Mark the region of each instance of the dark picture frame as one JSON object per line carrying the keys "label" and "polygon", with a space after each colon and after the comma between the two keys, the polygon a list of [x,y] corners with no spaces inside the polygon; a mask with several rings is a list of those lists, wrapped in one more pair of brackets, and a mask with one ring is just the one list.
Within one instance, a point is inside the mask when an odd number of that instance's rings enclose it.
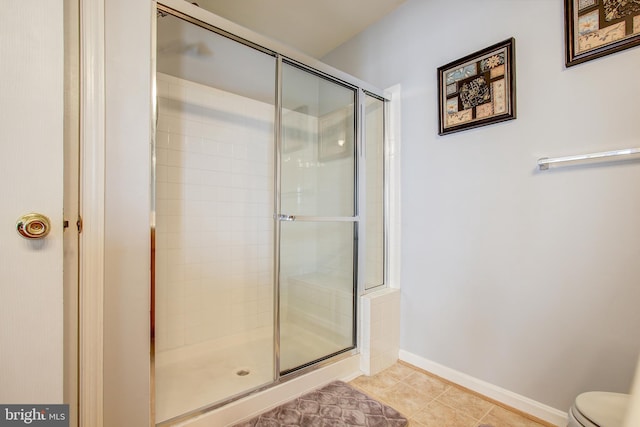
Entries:
{"label": "dark picture frame", "polygon": [[515,55],[515,40],[513,37],[449,63],[438,68],[439,130],[439,134],[442,135],[514,119],[516,118]]}
{"label": "dark picture frame", "polygon": [[616,52],[640,45],[640,2],[636,1],[604,0],[565,0],[565,43],[566,47],[565,64],[568,67],[578,64]]}

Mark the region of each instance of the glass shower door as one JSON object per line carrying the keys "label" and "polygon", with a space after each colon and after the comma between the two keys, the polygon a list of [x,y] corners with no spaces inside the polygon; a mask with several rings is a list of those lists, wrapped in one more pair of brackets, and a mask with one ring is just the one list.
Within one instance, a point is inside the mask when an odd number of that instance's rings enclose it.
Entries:
{"label": "glass shower door", "polygon": [[274,136],[276,60],[274,56],[235,41],[174,15],[167,8],[157,19],[157,71],[158,113],[155,154],[156,169],[155,312],[155,414],[157,423],[173,425],[176,419],[274,382],[274,307]]}
{"label": "glass shower door", "polygon": [[355,119],[356,91],[340,84],[287,63],[282,64],[282,107],[279,228],[280,234],[279,282],[280,286],[280,371],[283,375],[355,347],[354,299],[355,293],[355,280],[354,267],[356,258],[355,229],[357,223],[355,198]]}

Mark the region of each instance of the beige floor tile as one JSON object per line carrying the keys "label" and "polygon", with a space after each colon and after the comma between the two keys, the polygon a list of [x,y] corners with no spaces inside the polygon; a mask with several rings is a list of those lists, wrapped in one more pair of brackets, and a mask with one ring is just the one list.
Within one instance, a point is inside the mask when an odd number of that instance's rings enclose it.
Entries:
{"label": "beige floor tile", "polygon": [[546,427],[518,414],[497,406],[482,398],[409,366],[399,363],[372,377],[361,376],[351,381],[352,385],[400,412],[409,420],[409,427],[478,427],[484,425],[495,427]]}
{"label": "beige floor tile", "polygon": [[373,376],[367,376],[363,375],[350,382],[350,384],[360,389],[365,393],[373,395],[372,397],[379,396],[382,392],[398,383],[398,380],[392,376],[383,372]]}
{"label": "beige floor tile", "polygon": [[433,401],[425,408],[411,417],[426,427],[476,427],[479,423],[477,420],[467,415],[460,411],[436,401]]}
{"label": "beige floor tile", "polygon": [[440,402],[451,407],[456,408],[467,415],[477,420],[482,419],[494,405],[491,403],[475,395],[465,391],[457,387],[450,387],[441,395],[436,399]]}
{"label": "beige floor tile", "polygon": [[383,391],[379,396],[387,403],[395,409],[402,413],[405,417],[409,418],[415,413],[426,407],[433,398],[429,395],[410,386],[401,382]]}
{"label": "beige floor tile", "polygon": [[437,378],[418,371],[415,371],[405,378],[402,382],[434,398],[435,398],[445,392],[450,386],[446,383]]}
{"label": "beige floor tile", "polygon": [[400,381],[404,379],[412,374],[416,371],[410,367],[400,363],[396,363],[390,367],[382,372]]}
{"label": "beige floor tile", "polygon": [[500,407],[494,406],[485,417],[481,419],[482,424],[489,424],[494,427],[543,427],[545,426],[529,419]]}

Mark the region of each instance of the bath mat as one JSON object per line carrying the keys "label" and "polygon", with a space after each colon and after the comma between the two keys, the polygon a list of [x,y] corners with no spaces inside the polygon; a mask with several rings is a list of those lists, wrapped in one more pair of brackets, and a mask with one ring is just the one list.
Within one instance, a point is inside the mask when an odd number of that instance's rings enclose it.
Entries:
{"label": "bath mat", "polygon": [[308,393],[245,422],[238,424],[232,427],[354,427],[358,426],[375,427],[407,427],[407,419],[394,409],[381,403],[341,381],[335,381],[313,392]]}

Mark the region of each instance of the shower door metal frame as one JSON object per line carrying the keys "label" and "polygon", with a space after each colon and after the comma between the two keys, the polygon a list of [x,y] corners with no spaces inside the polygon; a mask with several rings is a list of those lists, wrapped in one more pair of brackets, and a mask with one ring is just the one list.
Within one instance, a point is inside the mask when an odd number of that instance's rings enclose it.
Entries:
{"label": "shower door metal frame", "polygon": [[[354,215],[349,221],[354,223],[354,251],[353,346],[311,362],[281,376],[280,370],[280,303],[279,299],[280,219],[274,215],[274,348],[274,379],[271,383],[259,386],[205,407],[193,410],[157,424],[155,420],[155,300],[151,298],[150,329],[151,351],[151,425],[167,426],[198,416],[226,405],[234,401],[271,388],[277,385],[359,353],[357,330],[358,321],[357,300],[364,290],[362,283],[362,241],[361,203],[360,178],[363,170],[364,152],[363,141],[364,93],[388,102],[383,92],[371,85],[345,73],[235,24],[182,0],[152,0],[151,68],[153,89],[151,135],[151,196],[150,217],[151,263],[152,268],[150,289],[152,297],[155,292],[155,190],[156,168],[155,158],[156,142],[156,127],[158,114],[156,82],[156,57],[157,27],[155,23],[157,13],[167,13],[274,57],[276,62],[274,137],[275,141],[274,158],[274,208],[280,215],[280,170],[282,102],[282,62],[287,63],[351,89],[355,91],[354,113],[355,117],[354,172]],[[346,221],[340,218],[328,218],[323,219]],[[318,217],[304,217],[309,221]]]}

